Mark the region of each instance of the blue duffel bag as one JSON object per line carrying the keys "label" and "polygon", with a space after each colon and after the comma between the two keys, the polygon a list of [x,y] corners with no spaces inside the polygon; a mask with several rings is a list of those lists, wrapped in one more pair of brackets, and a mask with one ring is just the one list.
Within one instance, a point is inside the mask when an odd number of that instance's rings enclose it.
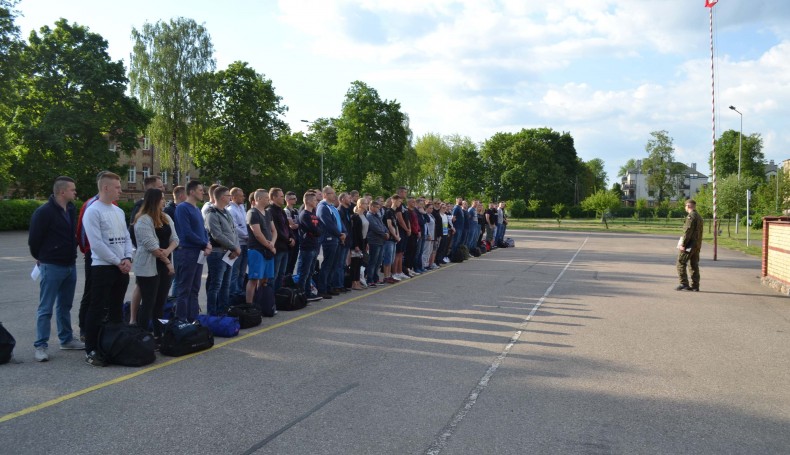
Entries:
{"label": "blue duffel bag", "polygon": [[229,338],[237,336],[239,333],[240,327],[239,318],[227,316],[212,316],[204,314],[200,314],[197,318],[201,325],[209,328],[214,336]]}

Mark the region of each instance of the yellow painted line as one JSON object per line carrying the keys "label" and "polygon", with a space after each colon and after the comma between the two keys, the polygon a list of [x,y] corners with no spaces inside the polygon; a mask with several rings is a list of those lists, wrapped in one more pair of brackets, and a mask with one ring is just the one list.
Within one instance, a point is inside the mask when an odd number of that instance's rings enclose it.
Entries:
{"label": "yellow painted line", "polygon": [[[349,299],[294,318],[235,337],[214,345],[212,348],[172,359],[114,379],[79,390],[27,408],[0,417],[0,424],[25,415],[30,414],[98,390],[120,383],[151,372],[227,346],[257,335],[285,326],[315,315],[334,309],[363,298],[371,296],[404,283],[404,281],[394,284],[388,285],[379,289],[373,290]],[[414,278],[419,278],[435,271],[422,274]],[[443,266],[440,270],[448,268]]]}

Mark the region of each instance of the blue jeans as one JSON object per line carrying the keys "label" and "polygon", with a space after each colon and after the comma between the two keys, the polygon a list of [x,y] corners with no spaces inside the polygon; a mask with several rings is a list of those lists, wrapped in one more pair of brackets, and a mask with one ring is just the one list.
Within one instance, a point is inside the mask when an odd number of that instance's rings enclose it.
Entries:
{"label": "blue jeans", "polygon": [[310,295],[310,282],[315,269],[315,265],[318,254],[318,250],[300,250],[296,263],[296,268],[299,279],[299,286],[305,293],[305,295]]}
{"label": "blue jeans", "polygon": [[56,310],[56,320],[58,331],[58,337],[61,344],[69,343],[73,338],[70,315],[74,297],[77,278],[76,265],[64,266],[40,263],[39,267],[41,272],[40,279],[40,301],[37,314],[37,340],[33,343],[35,347],[47,347],[51,328],[51,319],[54,306]]}
{"label": "blue jeans", "polygon": [[368,249],[369,255],[368,264],[366,270],[366,281],[370,284],[375,282],[376,280],[377,273],[382,264],[384,245],[375,245],[368,243]]}
{"label": "blue jeans", "polygon": [[392,265],[395,257],[396,242],[390,241],[385,241],[383,248],[382,259],[382,265],[389,266],[387,265]]}
{"label": "blue jeans", "polygon": [[289,257],[289,253],[287,250],[283,252],[279,252],[275,255],[274,262],[274,269],[275,277],[274,281],[273,286],[274,291],[277,291],[282,286],[284,278],[286,274]]}
{"label": "blue jeans", "polygon": [[461,244],[462,244],[466,234],[465,229],[461,228],[459,229],[457,228],[455,233],[453,236],[452,244],[450,250],[451,254],[456,251]]}
{"label": "blue jeans", "polygon": [[414,264],[414,270],[421,272],[425,271],[422,259],[425,246],[425,235],[421,235],[417,242],[417,248],[415,253]]}
{"label": "blue jeans", "polygon": [[231,273],[230,291],[230,295],[236,296],[237,295],[246,295],[245,276],[247,265],[247,245],[240,245],[241,253],[240,255],[234,263]]}
{"label": "blue jeans", "polygon": [[504,240],[505,229],[505,225],[503,224],[497,224],[496,232],[495,237],[495,244],[498,245]]}
{"label": "blue jeans", "polygon": [[198,298],[199,296],[203,265],[197,263],[198,256],[203,254],[202,250],[195,248],[178,248],[174,254],[177,286],[176,313],[178,318],[191,322],[196,319],[200,311]]}
{"label": "blue jeans", "polygon": [[220,251],[213,251],[206,259],[206,263],[208,267],[207,292],[207,313],[214,316],[224,314],[227,310],[229,303],[230,280],[232,268],[222,259],[226,251],[218,250]]}
{"label": "blue jeans", "polygon": [[335,284],[330,287],[339,288],[345,288],[345,272],[346,260],[348,257],[350,250],[347,246],[341,244],[338,248],[338,256],[335,261],[335,272],[333,276],[331,283]]}
{"label": "blue jeans", "polygon": [[331,242],[322,242],[323,256],[323,260],[320,267],[320,271],[318,276],[318,280],[316,284],[319,293],[327,293],[333,286],[330,280],[334,274],[339,251],[339,244],[333,241]]}

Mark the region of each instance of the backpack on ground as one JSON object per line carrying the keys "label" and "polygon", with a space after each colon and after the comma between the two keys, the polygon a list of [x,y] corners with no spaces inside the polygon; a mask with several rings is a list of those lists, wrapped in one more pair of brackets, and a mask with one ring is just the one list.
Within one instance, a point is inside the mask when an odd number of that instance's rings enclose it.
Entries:
{"label": "backpack on ground", "polygon": [[214,344],[213,334],[209,328],[202,325],[197,321],[191,323],[177,319],[172,319],[163,326],[160,351],[164,355],[176,357],[181,356],[211,348]]}
{"label": "backpack on ground", "polygon": [[450,258],[451,262],[456,263],[460,263],[464,261],[465,257],[463,253],[460,249],[460,246],[459,248],[452,252],[450,256]]}
{"label": "backpack on ground", "polygon": [[128,325],[124,323],[114,323],[110,322],[101,326],[98,336],[97,352],[104,361],[111,364],[136,367],[147,365],[156,360],[154,339],[150,332],[140,327]]}
{"label": "backpack on ground", "polygon": [[[259,316],[272,317],[276,314],[276,302],[273,287],[271,286],[258,286],[255,291],[253,303],[259,310]],[[242,328],[244,328],[244,322],[240,320],[242,323]],[[258,325],[260,321],[259,322],[254,325]]]}
{"label": "backpack on ground", "polygon": [[239,334],[240,326],[238,318],[227,316],[212,316],[204,314],[200,314],[197,318],[201,325],[209,328],[214,336],[228,338],[234,337]]}
{"label": "backpack on ground", "polygon": [[0,364],[8,363],[13,356],[13,350],[15,346],[16,342],[14,338],[3,326],[0,322]]}
{"label": "backpack on ground", "polygon": [[508,238],[504,240],[504,242],[507,246],[508,247],[515,247],[515,240],[509,237]]}
{"label": "backpack on ground", "polygon": [[471,253],[466,245],[460,245],[458,249],[462,254],[465,261],[471,257]]}
{"label": "backpack on ground", "polygon": [[238,319],[241,329],[245,329],[254,327],[260,325],[262,320],[262,315],[260,310],[255,304],[245,304],[239,305],[235,305],[228,308],[227,315]]}
{"label": "backpack on ground", "polygon": [[479,247],[475,247],[470,250],[469,251],[471,256],[475,257],[479,257],[481,256],[481,252]]}
{"label": "backpack on ground", "polygon": [[302,309],[307,306],[307,300],[303,291],[299,289],[295,289],[288,287],[282,287],[276,291],[275,295],[276,309],[284,311],[293,311]]}

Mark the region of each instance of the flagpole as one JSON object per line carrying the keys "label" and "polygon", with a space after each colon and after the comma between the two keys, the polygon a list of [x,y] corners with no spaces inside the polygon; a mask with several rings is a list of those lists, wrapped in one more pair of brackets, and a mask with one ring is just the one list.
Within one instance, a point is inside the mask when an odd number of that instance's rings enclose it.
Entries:
{"label": "flagpole", "polygon": [[714,61],[713,8],[717,1],[706,0],[706,5],[709,9],[711,64],[712,115],[712,186],[713,216],[713,260],[717,261],[718,222],[717,212],[716,163],[715,143],[716,137],[715,110],[715,86]]}

